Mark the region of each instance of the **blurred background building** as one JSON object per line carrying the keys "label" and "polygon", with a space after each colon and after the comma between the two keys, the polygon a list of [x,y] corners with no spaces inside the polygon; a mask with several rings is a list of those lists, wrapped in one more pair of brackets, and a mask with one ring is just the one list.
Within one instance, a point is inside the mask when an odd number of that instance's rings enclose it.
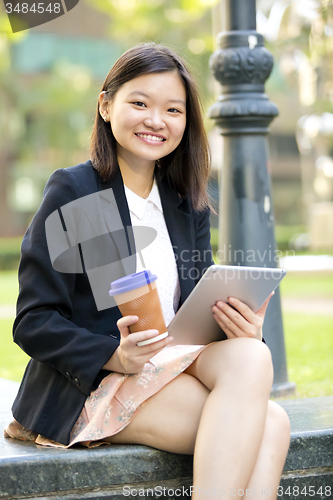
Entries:
{"label": "blurred background building", "polygon": [[293,0],[287,1],[258,0],[257,20],[258,30],[265,36],[268,48],[274,55],[276,61],[272,76],[268,82],[266,88],[272,100],[278,105],[280,116],[273,122],[271,134],[269,139],[273,180],[273,189],[277,222],[285,231],[289,246],[299,250],[309,248],[313,250],[333,250],[333,202],[332,136],[333,68],[333,2],[329,0]]}
{"label": "blurred background building", "polygon": [[[98,95],[104,78],[115,61],[124,50],[139,42],[153,41],[171,46],[187,60],[199,82],[205,112],[218,96],[218,88],[208,69],[209,56],[215,49],[216,35],[222,29],[221,6],[217,0],[81,0],[76,7],[65,15],[44,25],[12,35],[3,9],[0,13],[0,237],[21,236],[39,205],[46,180],[55,169],[70,166],[86,160],[89,154],[89,139],[95,115]],[[257,0],[257,30],[265,36],[268,48],[275,58],[275,66],[266,87],[270,100],[277,104],[280,114],[272,123],[269,140],[273,195],[278,246],[283,250],[288,248],[322,250],[333,249],[333,117],[331,113],[333,97],[333,0]],[[213,163],[210,190],[218,213],[218,182],[222,161],[223,141],[208,118],[206,123],[212,149]],[[217,217],[212,214],[212,226],[217,228]]]}

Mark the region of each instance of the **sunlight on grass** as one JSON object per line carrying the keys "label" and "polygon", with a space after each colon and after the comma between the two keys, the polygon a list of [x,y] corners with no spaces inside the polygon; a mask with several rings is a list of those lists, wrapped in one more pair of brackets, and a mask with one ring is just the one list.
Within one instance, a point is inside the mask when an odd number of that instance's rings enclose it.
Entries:
{"label": "sunlight on grass", "polygon": [[0,305],[15,304],[17,299],[18,293],[18,288],[19,290],[18,284],[17,271],[0,271]]}
{"label": "sunlight on grass", "polygon": [[295,382],[297,391],[296,397],[309,397],[333,395],[333,326],[333,316],[326,317],[292,313],[284,313],[284,328],[286,348],[288,372],[289,380]]}
{"label": "sunlight on grass", "polygon": [[26,365],[30,358],[13,342],[12,335],[12,329],[13,319],[0,319],[0,340],[1,344],[0,357],[0,377],[12,380],[19,382],[23,375]]}
{"label": "sunlight on grass", "polygon": [[333,298],[333,272],[288,272],[284,279],[282,281],[280,285],[281,294],[283,297],[287,297],[291,296],[301,298],[307,297],[318,298]]}

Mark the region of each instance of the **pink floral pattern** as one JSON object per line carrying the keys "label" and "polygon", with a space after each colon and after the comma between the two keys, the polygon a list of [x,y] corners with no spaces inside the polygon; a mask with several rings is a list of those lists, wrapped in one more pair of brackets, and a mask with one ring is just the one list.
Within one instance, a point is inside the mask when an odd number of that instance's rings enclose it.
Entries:
{"label": "pink floral pattern", "polygon": [[159,378],[159,374],[165,370],[165,368],[163,367],[158,367],[160,366],[155,367],[152,363],[146,363],[142,371],[137,374],[133,374],[134,379],[136,379],[136,381],[137,385],[141,386],[145,389],[148,388],[149,384],[153,382],[158,383]]}
{"label": "pink floral pattern", "polygon": [[99,386],[87,399],[84,407],[72,431],[70,446],[79,442],[88,446],[94,446],[102,443],[104,439],[120,431],[127,426],[144,405],[146,400],[156,393],[169,382],[185,370],[193,362],[206,346],[177,345],[165,348],[147,362],[140,373],[129,375],[123,375],[113,372],[103,379]]}
{"label": "pink floral pattern", "polygon": [[40,445],[59,447],[70,447],[78,443],[89,447],[93,447],[105,443],[105,439],[119,432],[127,426],[145,404],[147,400],[187,368],[207,346],[176,345],[166,347],[147,362],[140,373],[128,375],[112,372],[104,378],[98,387],[87,399],[81,413],[72,430],[70,444],[66,446],[48,439],[41,435],[30,436],[30,431],[24,429],[25,433],[23,438],[21,426],[16,423],[20,429],[9,432],[10,425],[7,429],[7,437],[17,437],[21,439],[30,438]]}

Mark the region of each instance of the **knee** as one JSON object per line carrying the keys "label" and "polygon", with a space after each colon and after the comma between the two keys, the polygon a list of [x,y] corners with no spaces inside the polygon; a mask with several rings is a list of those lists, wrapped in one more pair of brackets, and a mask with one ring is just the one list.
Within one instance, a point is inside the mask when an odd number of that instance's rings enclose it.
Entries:
{"label": "knee", "polygon": [[258,368],[263,376],[267,377],[271,385],[273,382],[273,365],[271,352],[267,345],[262,342],[256,341],[251,344],[252,351],[250,355],[252,356],[253,362],[257,363]]}
{"label": "knee", "polygon": [[267,420],[267,426],[270,433],[273,439],[277,442],[280,449],[284,450],[289,448],[290,438],[290,421],[288,415],[284,409],[278,404],[270,400],[268,405]]}
{"label": "knee", "polygon": [[200,355],[187,372],[198,379],[210,390],[218,386],[222,388],[227,387],[233,388],[238,387],[242,390],[247,390],[250,388],[253,393],[258,389],[258,393],[264,394],[268,401],[269,394],[273,380],[273,370],[271,353],[267,346],[263,343],[253,339],[242,337],[213,343],[206,348]]}
{"label": "knee", "polygon": [[271,352],[265,343],[252,339],[246,338],[239,338],[237,339],[232,339],[233,345],[233,354],[230,358],[230,363],[228,367],[231,371],[239,373],[250,383],[259,381],[263,381],[271,386],[273,382],[273,368]]}

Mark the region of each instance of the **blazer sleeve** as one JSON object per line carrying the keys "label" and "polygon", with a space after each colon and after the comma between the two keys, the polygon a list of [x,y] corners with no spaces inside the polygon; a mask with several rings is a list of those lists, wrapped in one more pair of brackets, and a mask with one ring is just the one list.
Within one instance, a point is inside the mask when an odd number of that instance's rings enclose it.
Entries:
{"label": "blazer sleeve", "polygon": [[198,254],[198,258],[196,258],[196,266],[199,270],[197,282],[198,282],[208,267],[214,264],[212,250],[210,241],[211,237],[210,230],[210,211],[208,207],[205,211],[195,212],[194,220],[195,228],[196,239],[195,244],[195,250]]}
{"label": "blazer sleeve", "polygon": [[61,273],[53,269],[48,250],[45,231],[45,221],[50,214],[64,205],[84,195],[77,179],[68,169],[59,169],[52,174],[45,188],[43,200],[24,237],[21,250],[21,260],[19,268],[19,294],[17,304],[17,314],[13,328],[14,341],[30,356],[40,362],[49,364],[70,380],[84,394],[89,395],[95,379],[102,367],[112,355],[119,344],[118,340],[110,336],[100,334],[74,324],[71,320],[74,301],[79,299],[76,296],[76,274]]}

